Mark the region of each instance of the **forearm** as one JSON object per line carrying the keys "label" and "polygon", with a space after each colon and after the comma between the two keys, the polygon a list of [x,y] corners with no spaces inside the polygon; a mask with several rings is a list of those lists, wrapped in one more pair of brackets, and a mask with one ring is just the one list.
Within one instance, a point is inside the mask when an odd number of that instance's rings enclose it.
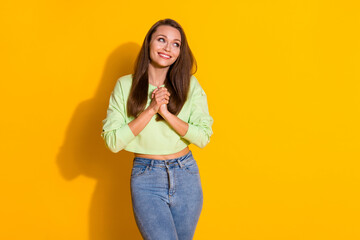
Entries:
{"label": "forearm", "polygon": [[180,136],[184,136],[187,133],[189,125],[185,122],[179,118],[175,115],[167,111],[161,115],[169,124]]}
{"label": "forearm", "polygon": [[155,112],[149,108],[147,108],[136,118],[130,122],[128,124],[130,129],[136,137],[142,130],[143,130],[150,121],[151,119],[155,114]]}

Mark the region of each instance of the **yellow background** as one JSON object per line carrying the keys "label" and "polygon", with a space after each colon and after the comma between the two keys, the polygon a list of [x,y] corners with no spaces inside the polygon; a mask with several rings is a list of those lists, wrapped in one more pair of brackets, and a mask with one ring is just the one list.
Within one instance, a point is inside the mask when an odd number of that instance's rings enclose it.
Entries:
{"label": "yellow background", "polygon": [[133,63],[147,30],[158,20],[169,17],[178,21],[184,28],[198,64],[196,75],[208,96],[210,112],[214,119],[212,142],[204,149],[191,148],[199,164],[204,192],[204,207],[194,239],[299,240],[360,239],[360,176],[359,172],[360,142],[360,70],[360,43],[359,38],[360,14],[358,1],[311,0],[185,1],[44,1],[14,1],[6,0],[1,2],[0,13],[1,136],[0,163],[0,239],[73,239],[79,240],[140,239],[132,214],[129,186],[132,154],[124,152],[114,154],[107,150],[101,138],[101,120],[105,118],[109,97],[117,78],[132,71]]}

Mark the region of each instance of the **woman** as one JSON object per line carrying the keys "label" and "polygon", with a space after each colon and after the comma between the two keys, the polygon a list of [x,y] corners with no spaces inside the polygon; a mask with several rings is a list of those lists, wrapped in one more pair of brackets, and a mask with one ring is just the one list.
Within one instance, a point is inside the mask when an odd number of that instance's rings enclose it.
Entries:
{"label": "woman", "polygon": [[196,78],[191,73],[194,63],[194,59],[181,26],[172,19],[159,20],[152,26],[145,38],[136,62],[134,74],[121,77],[117,82],[111,96],[106,118],[103,122],[103,130],[102,135],[109,149],[114,152],[124,149],[135,154],[131,176],[131,193],[134,213],[137,224],[144,239],[168,240],[177,239],[181,240],[192,239],[201,211],[203,198],[198,167],[188,146],[190,142],[202,148],[208,143],[212,132],[211,127],[214,119],[209,115],[206,95]]}

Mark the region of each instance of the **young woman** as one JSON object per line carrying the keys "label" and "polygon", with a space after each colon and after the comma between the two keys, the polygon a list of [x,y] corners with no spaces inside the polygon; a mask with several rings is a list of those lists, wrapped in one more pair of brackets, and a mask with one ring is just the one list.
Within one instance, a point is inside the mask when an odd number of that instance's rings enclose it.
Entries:
{"label": "young woman", "polygon": [[139,229],[144,239],[159,240],[192,240],[202,207],[203,198],[198,167],[188,146],[190,142],[202,148],[208,143],[212,132],[211,128],[213,120],[208,111],[207,98],[205,93],[191,71],[196,64],[182,28],[178,23],[170,19],[164,19],[154,24],[148,32],[145,38],[136,62],[134,74],[121,77],[117,82],[111,96],[106,118],[103,122],[103,130],[102,135],[110,151],[117,152],[123,149],[135,153],[131,178],[131,192],[134,214]]}

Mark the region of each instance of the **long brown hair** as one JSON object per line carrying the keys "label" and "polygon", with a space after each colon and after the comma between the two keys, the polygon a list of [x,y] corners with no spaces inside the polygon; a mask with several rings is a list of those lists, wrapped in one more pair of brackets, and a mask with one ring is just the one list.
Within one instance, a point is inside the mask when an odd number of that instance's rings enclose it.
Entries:
{"label": "long brown hair", "polygon": [[[181,33],[181,43],[179,56],[175,62],[169,67],[165,81],[165,86],[171,95],[168,105],[167,106],[170,113],[176,115],[180,112],[187,98],[190,84],[190,78],[192,74],[192,70],[194,66],[196,71],[196,61],[190,49],[184,32],[181,26],[175,21],[171,19],[165,19],[157,22],[152,26],[145,37],[144,41],[136,60],[135,65],[131,89],[127,103],[127,112],[128,116],[137,117],[145,108],[148,96],[148,67],[150,63],[150,55],[149,51],[151,38],[153,34],[160,25],[167,25],[175,28]],[[157,120],[161,120],[163,118],[158,114]]]}

